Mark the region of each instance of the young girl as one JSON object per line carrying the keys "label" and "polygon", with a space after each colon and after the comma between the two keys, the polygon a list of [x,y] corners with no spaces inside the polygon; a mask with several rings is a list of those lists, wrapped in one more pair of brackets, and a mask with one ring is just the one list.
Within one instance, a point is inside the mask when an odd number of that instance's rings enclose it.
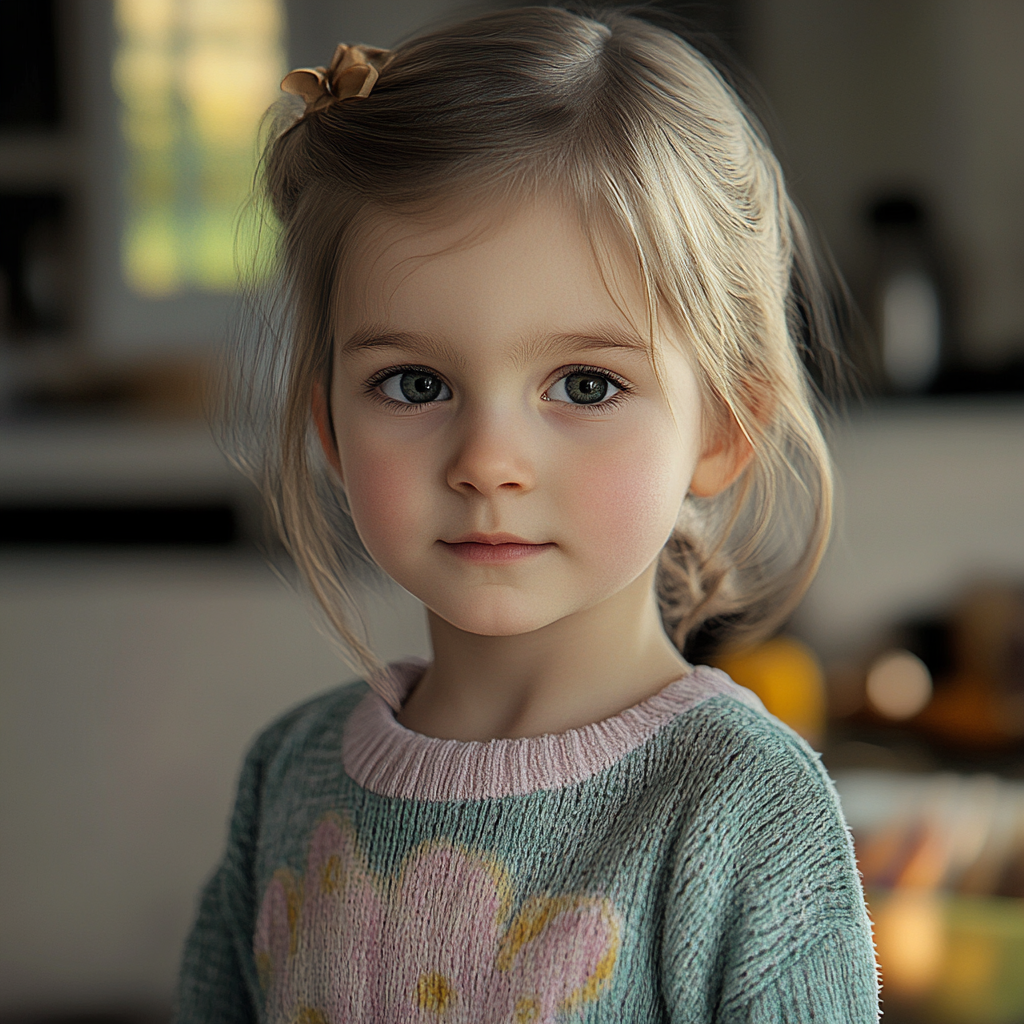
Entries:
{"label": "young girl", "polygon": [[[285,542],[367,682],[341,687],[287,714],[258,738],[244,766],[224,860],[206,888],[182,968],[178,1021],[337,1024],[344,1022],[866,1022],[878,1019],[871,935],[848,835],[832,788],[813,751],[718,670],[688,664],[680,652],[697,627],[711,622],[722,638],[756,639],[778,625],[800,596],[821,557],[830,521],[830,469],[801,358],[825,366],[830,352],[819,285],[776,161],[750,115],[710,63],[678,36],[620,12],[590,17],[537,6],[484,15],[385,51],[339,46],[330,68],[292,72],[283,87],[304,101],[267,147],[265,187],[277,218],[284,285],[283,347],[259,348],[239,412],[264,445],[258,470]],[[381,570],[422,601],[430,622],[433,662],[377,665],[354,616],[360,584]]]}

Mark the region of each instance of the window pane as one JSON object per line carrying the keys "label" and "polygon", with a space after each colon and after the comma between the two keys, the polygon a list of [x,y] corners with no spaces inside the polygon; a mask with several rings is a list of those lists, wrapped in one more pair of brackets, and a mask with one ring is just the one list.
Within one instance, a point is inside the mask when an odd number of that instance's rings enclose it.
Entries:
{"label": "window pane", "polygon": [[277,86],[284,72],[282,0],[116,0],[117,48],[112,72],[121,104],[121,126],[127,155],[126,206],[121,244],[123,273],[130,288],[147,297],[163,297],[187,291],[228,292],[235,284],[235,224],[249,191],[256,162],[255,138],[260,116],[279,94]]}

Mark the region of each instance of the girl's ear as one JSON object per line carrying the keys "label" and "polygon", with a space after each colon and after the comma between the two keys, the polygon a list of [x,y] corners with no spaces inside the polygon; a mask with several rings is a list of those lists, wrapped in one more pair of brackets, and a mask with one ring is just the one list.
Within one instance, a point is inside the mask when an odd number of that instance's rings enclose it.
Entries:
{"label": "girl's ear", "polygon": [[734,416],[729,412],[727,423],[719,428],[702,454],[695,468],[689,490],[691,494],[700,497],[712,497],[722,492],[734,482],[748,466],[755,452],[749,439]]}
{"label": "girl's ear", "polygon": [[330,412],[328,403],[323,385],[318,381],[313,387],[311,407],[313,418],[324,454],[328,462],[341,478],[342,472],[336,440],[333,434]]}

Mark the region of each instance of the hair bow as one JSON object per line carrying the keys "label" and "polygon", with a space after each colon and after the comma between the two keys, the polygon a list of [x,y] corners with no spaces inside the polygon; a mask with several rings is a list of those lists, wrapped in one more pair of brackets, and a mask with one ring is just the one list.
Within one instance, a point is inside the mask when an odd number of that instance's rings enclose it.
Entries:
{"label": "hair bow", "polygon": [[357,45],[339,44],[336,49],[330,67],[302,68],[291,71],[281,82],[281,88],[288,93],[302,97],[306,104],[305,114],[324,109],[333,103],[348,99],[368,97],[381,71],[393,54],[388,50]]}

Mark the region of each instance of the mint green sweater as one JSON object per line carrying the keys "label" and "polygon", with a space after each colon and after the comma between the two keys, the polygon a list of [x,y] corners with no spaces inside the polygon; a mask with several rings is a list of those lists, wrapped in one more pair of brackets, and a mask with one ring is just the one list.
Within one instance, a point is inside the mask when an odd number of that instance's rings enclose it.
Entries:
{"label": "mint green sweater", "polygon": [[[182,967],[176,1020],[185,1024],[255,1021],[277,1024],[524,1024],[530,1022],[867,1024],[878,1020],[877,982],[870,930],[847,830],[832,786],[813,751],[721,672],[704,666],[612,719],[559,735],[482,743],[432,739],[402,728],[383,699],[362,683],[339,688],[285,715],[257,740],[244,765],[224,859],[204,890]],[[423,666],[406,662],[392,671],[399,692],[409,692]]]}

